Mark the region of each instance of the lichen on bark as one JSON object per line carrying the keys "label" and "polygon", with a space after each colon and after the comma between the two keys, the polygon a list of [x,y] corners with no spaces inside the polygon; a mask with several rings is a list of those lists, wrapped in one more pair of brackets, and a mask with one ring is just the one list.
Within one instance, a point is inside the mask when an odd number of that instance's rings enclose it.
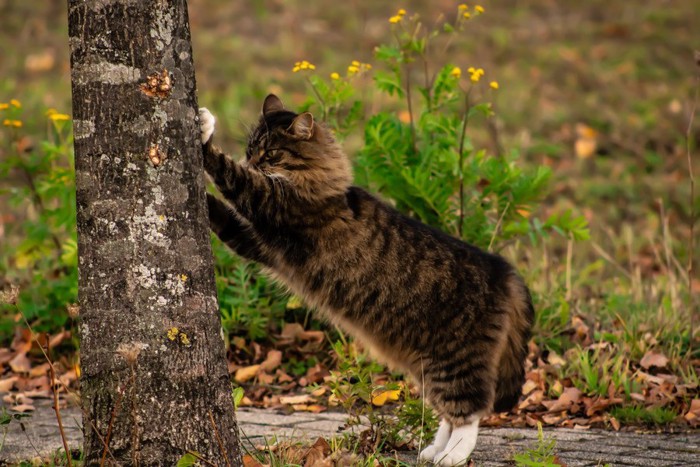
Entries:
{"label": "lichen on bark", "polygon": [[[69,19],[76,159],[81,321],[81,390],[86,417],[85,464],[99,463],[108,426],[112,424],[109,458],[123,464],[172,465],[190,449],[216,464],[240,464],[237,431],[220,327],[209,235],[198,128],[194,73],[185,0],[105,0],[94,2],[69,0]],[[142,91],[148,77],[156,74],[169,84],[150,94]],[[168,338],[168,330],[178,329],[175,339]],[[217,442],[217,436],[223,440],[225,455]]]}

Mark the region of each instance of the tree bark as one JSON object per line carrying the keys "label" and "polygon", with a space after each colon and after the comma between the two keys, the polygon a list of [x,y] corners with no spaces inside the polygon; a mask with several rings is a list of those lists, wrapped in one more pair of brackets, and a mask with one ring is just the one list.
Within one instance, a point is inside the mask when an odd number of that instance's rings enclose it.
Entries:
{"label": "tree bark", "polygon": [[82,402],[85,415],[85,465],[96,465],[104,455],[108,465],[173,465],[190,449],[216,465],[241,465],[239,443],[221,332],[211,251],[189,27],[186,0],[68,0],[77,185]]}

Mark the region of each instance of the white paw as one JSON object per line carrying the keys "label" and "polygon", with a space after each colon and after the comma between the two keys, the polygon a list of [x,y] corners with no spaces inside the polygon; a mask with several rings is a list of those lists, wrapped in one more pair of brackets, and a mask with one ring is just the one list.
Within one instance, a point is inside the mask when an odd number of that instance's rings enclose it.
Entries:
{"label": "white paw", "polygon": [[452,466],[463,465],[467,463],[469,457],[475,448],[478,432],[478,419],[471,423],[458,427],[453,428],[448,442],[443,451],[439,453],[433,458],[433,462],[438,465],[445,466]]}
{"label": "white paw", "polygon": [[431,445],[430,445],[420,452],[419,457],[420,461],[425,461],[432,462],[440,449],[440,448],[433,444]]}
{"label": "white paw", "polygon": [[468,460],[468,456],[466,457],[460,454],[451,453],[449,454],[440,454],[433,460],[436,465],[447,467],[451,467],[455,466],[466,465]]}
{"label": "white paw", "polygon": [[202,144],[206,144],[210,139],[214,133],[216,120],[215,118],[207,108],[199,108],[199,117],[201,134],[201,138]]}
{"label": "white paw", "polygon": [[451,432],[451,427],[450,423],[443,419],[440,423],[439,427],[432,444],[425,448],[419,455],[420,460],[432,462],[437,454],[443,450],[449,441]]}

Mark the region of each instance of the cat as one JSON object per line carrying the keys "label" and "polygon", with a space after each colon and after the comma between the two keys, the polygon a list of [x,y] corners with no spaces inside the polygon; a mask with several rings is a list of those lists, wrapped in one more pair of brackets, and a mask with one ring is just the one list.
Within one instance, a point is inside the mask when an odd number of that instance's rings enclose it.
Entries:
{"label": "cat", "polygon": [[422,451],[419,458],[442,465],[459,465],[465,463],[476,445],[479,419],[492,411],[508,411],[518,400],[524,380],[524,364],[534,315],[529,290],[509,262],[405,216],[360,187],[352,186],[351,164],[330,131],[307,112],[298,114],[286,109],[278,97],[270,94],[265,100],[258,125],[250,134],[245,159],[235,162],[211,143],[216,120],[205,107],[199,113],[205,167],[225,201],[208,193],[207,198],[211,228],[222,241],[242,257],[259,263],[272,275],[328,319],[361,341],[378,359],[407,373],[420,387],[441,420],[433,443]]}

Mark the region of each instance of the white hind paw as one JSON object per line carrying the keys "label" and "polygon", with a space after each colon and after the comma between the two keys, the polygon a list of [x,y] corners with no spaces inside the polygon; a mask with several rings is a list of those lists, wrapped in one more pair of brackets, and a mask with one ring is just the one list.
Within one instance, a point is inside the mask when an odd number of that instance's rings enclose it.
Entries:
{"label": "white hind paw", "polygon": [[207,108],[199,108],[199,118],[200,124],[201,138],[202,144],[206,144],[211,138],[214,132],[215,128],[216,119]]}
{"label": "white hind paw", "polygon": [[434,445],[430,445],[420,452],[419,457],[420,460],[425,461],[432,462],[440,449],[440,448],[436,446],[433,444]]}
{"label": "white hind paw", "polygon": [[453,427],[450,437],[443,451],[435,456],[433,460],[434,463],[441,466],[452,466],[465,465],[469,457],[475,448],[478,432],[478,426],[479,420],[477,419],[470,423],[459,427]]}
{"label": "white hind paw", "polygon": [[445,467],[462,466],[467,464],[468,458],[461,454],[451,453],[450,454],[438,455],[434,460],[434,464]]}

